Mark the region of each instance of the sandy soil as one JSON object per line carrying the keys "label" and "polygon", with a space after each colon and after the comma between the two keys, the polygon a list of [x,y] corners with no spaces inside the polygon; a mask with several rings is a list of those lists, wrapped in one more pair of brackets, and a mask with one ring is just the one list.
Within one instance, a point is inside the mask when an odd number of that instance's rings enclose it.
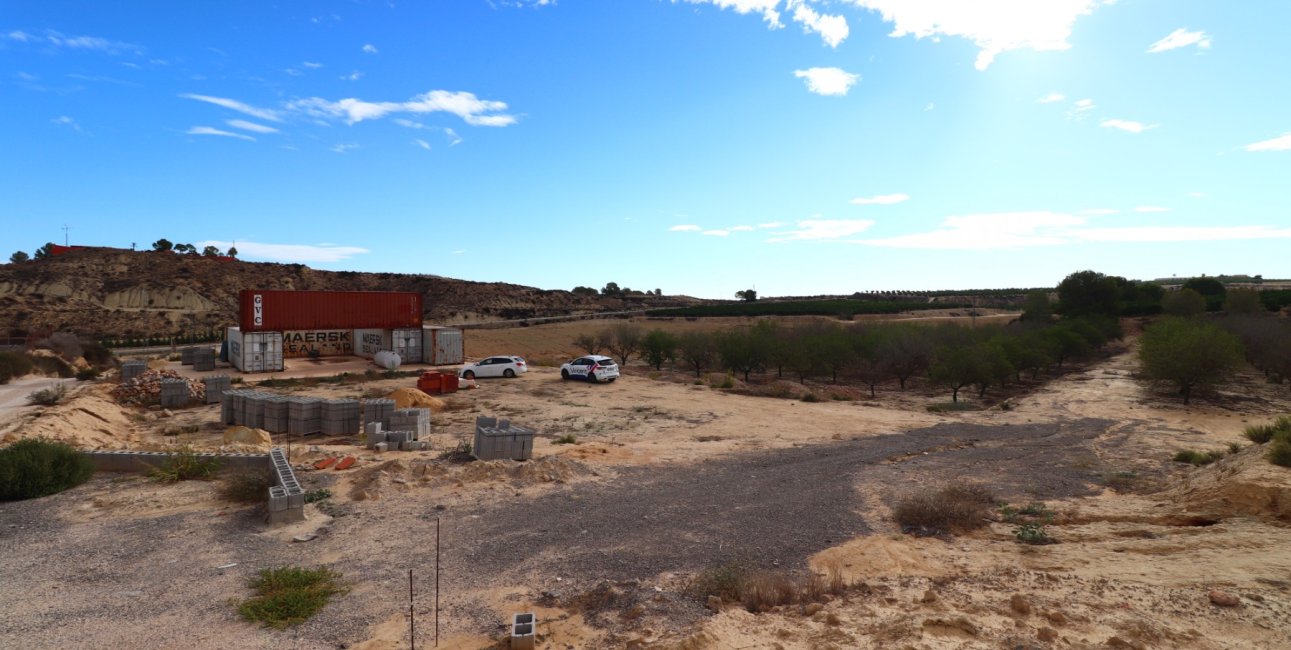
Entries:
{"label": "sandy soil", "polygon": [[[291,530],[265,528],[254,508],[229,506],[205,482],[163,486],[138,478],[105,476],[53,498],[0,505],[0,542],[0,574],[15,577],[0,593],[0,646],[70,647],[95,639],[100,647],[408,647],[406,569],[418,571],[418,646],[429,646],[434,519],[445,525],[445,590],[441,648],[499,647],[500,625],[512,612],[537,611],[543,648],[775,648],[1260,648],[1291,647],[1291,472],[1268,464],[1253,446],[1201,470],[1168,461],[1177,449],[1220,449],[1243,440],[1242,427],[1291,411],[1291,393],[1252,374],[1189,408],[1135,379],[1131,350],[1008,400],[1010,408],[937,415],[922,408],[944,395],[882,386],[877,399],[802,401],[740,395],[635,368],[613,385],[562,382],[551,367],[447,397],[434,419],[436,452],[370,455],[349,472],[301,471],[309,489],[325,487],[335,495]],[[816,493],[821,510],[789,505],[754,517],[769,524],[762,537],[797,540],[776,558],[784,569],[839,570],[854,586],[816,611],[793,606],[755,615],[730,604],[713,613],[683,593],[689,573],[751,541],[739,531],[741,505],[779,500],[755,495],[762,489],[783,491],[784,503]],[[68,404],[8,417],[0,436],[46,435],[91,447],[221,446],[215,406],[163,412],[116,407],[99,386],[85,388]],[[952,481],[982,481],[1015,505],[1039,499],[1058,515],[1047,531],[1061,543],[1039,547],[1016,543],[1013,525],[999,521],[976,533],[947,540],[904,537],[890,520],[889,508],[903,494]],[[239,620],[225,601],[244,594],[243,582],[256,568],[281,563],[329,563],[353,581],[353,590],[310,622],[287,632],[265,631]],[[460,464],[437,460],[438,452],[468,438],[475,415],[498,415],[539,430],[534,461]],[[656,523],[664,536],[628,535],[630,507],[669,513],[668,494],[676,504],[728,503],[733,512],[707,518],[685,506]],[[801,455],[855,469],[825,471],[814,465],[787,479],[705,484],[702,480],[789,467]],[[413,379],[294,389],[322,396],[385,396]],[[356,451],[349,439],[292,441],[295,463]],[[505,524],[526,512],[550,512],[588,525],[562,524],[531,538]],[[516,351],[540,326],[502,332],[483,354]],[[842,539],[825,523],[830,507],[864,534]],[[1238,607],[1217,607],[1207,597],[1214,588],[1238,597]],[[533,349],[562,353],[563,330]],[[323,531],[315,543],[290,543],[303,530]],[[560,435],[575,435],[577,444],[554,444]],[[875,455],[847,456],[873,447]]]}

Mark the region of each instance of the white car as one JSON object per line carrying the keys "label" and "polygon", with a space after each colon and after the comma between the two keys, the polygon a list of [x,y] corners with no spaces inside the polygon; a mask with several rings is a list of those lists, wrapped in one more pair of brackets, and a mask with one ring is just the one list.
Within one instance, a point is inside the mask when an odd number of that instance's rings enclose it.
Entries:
{"label": "white car", "polygon": [[527,371],[527,364],[523,358],[516,356],[492,356],[464,366],[459,372],[459,378],[469,379],[493,377],[501,377],[512,378]]}
{"label": "white car", "polygon": [[611,357],[596,355],[589,355],[574,360],[561,366],[561,377],[565,380],[574,378],[583,379],[594,383],[600,381],[612,382],[619,377],[619,370],[617,365]]}

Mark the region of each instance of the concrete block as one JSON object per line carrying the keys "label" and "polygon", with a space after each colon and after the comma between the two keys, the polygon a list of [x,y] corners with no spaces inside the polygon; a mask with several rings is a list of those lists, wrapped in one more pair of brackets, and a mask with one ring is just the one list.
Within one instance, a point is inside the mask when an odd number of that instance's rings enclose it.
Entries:
{"label": "concrete block", "polygon": [[389,448],[389,443],[385,442],[381,442],[376,444],[374,448],[379,453],[387,451]]}
{"label": "concrete block", "polygon": [[510,649],[515,650],[536,650],[536,619],[534,613],[518,613],[513,616],[511,628]]}

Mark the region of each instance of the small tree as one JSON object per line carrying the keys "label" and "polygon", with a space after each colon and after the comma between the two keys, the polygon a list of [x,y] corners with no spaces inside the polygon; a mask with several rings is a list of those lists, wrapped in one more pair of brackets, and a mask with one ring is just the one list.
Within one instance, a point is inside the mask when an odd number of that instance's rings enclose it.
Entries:
{"label": "small tree", "polygon": [[1043,291],[1032,291],[1027,294],[1023,307],[1021,321],[1028,322],[1047,323],[1051,321],[1052,307],[1047,292]]}
{"label": "small tree", "polygon": [[753,289],[744,290],[735,292],[735,296],[742,301],[747,302],[753,302],[757,300],[757,292]]}
{"label": "small tree", "polygon": [[596,289],[584,286],[577,286],[570,292],[576,295],[587,296],[597,296],[598,292]]}
{"label": "small tree", "polygon": [[1205,312],[1207,305],[1206,298],[1193,289],[1186,288],[1167,294],[1162,301],[1162,308],[1164,313],[1168,315],[1186,317],[1196,316]]}
{"label": "small tree", "polygon": [[592,355],[599,354],[604,348],[605,342],[602,336],[589,334],[581,334],[576,337],[573,342],[574,346]]}
{"label": "small tree", "polygon": [[1228,291],[1223,307],[1228,314],[1256,314],[1263,310],[1258,290],[1247,288],[1235,288]]}
{"label": "small tree", "polygon": [[616,282],[608,282],[601,291],[602,295],[612,297],[618,297],[623,295],[623,291]]}
{"label": "small tree", "polygon": [[238,254],[238,250],[232,246],[227,250],[226,255],[229,257],[236,257]]}
{"label": "small tree", "polygon": [[659,329],[653,329],[643,337],[641,344],[641,352],[645,360],[657,370],[661,370],[663,364],[673,359],[677,343],[676,337]]}
{"label": "small tree", "polygon": [[152,249],[155,251],[171,251],[175,245],[171,242],[163,237],[152,244]]}
{"label": "small tree", "polygon": [[678,337],[677,350],[679,359],[688,367],[694,371],[697,377],[702,376],[702,371],[711,367],[716,356],[716,345],[713,334],[706,332],[688,332]]}
{"label": "small tree", "polygon": [[1147,328],[1140,339],[1139,357],[1143,375],[1150,379],[1176,384],[1185,404],[1189,404],[1194,388],[1221,382],[1239,367],[1243,359],[1242,345],[1236,337],[1212,324],[1195,320],[1175,318],[1167,318]]}
{"label": "small tree", "polygon": [[208,257],[214,257],[220,255],[220,250],[216,247],[212,245],[208,245],[203,248],[202,255]]}
{"label": "small tree", "polygon": [[606,343],[606,348],[615,356],[619,358],[621,366],[626,366],[631,356],[639,350],[643,335],[639,326],[629,323],[622,323],[602,333],[601,337]]}
{"label": "small tree", "polygon": [[37,260],[42,260],[47,259],[51,256],[51,252],[55,244],[51,242],[48,242],[44,245],[36,250],[34,257]]}
{"label": "small tree", "polygon": [[10,260],[11,263],[20,263],[25,262],[29,260],[28,254],[22,251],[17,251],[11,255]]}

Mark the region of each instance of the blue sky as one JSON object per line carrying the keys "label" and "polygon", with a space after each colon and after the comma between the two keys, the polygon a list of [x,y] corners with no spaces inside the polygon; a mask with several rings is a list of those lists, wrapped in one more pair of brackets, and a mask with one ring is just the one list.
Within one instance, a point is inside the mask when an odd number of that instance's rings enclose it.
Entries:
{"label": "blue sky", "polygon": [[754,286],[761,295],[848,293],[865,290],[1048,286],[1085,267],[1134,278],[1230,273],[1291,277],[1291,83],[1291,3],[1139,0],[697,0],[370,2],[99,3],[43,0],[0,5],[0,207],[5,254],[68,238],[74,244],[145,248],[155,240],[237,247],[243,259],[303,263],[323,269],[421,273],[558,288],[606,284],[717,298]]}

